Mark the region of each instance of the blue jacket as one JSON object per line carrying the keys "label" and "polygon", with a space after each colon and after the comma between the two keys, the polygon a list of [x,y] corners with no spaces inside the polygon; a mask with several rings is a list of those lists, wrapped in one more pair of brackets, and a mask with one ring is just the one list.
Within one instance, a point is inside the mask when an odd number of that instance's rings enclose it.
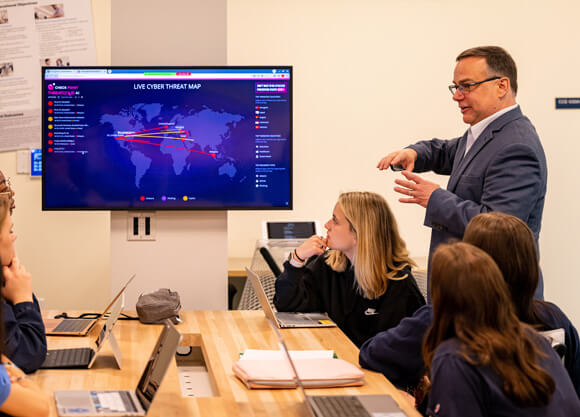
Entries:
{"label": "blue jacket", "polygon": [[[359,362],[362,367],[383,373],[392,383],[401,388],[415,387],[425,371],[424,363],[422,355],[422,342],[425,334],[433,319],[432,305],[428,304],[420,308],[410,317],[403,319],[398,326],[379,333],[365,342],[360,348]],[[580,344],[578,334],[574,326],[566,316],[556,305],[546,302],[538,302],[537,307],[541,319],[545,326],[545,330],[563,328],[565,333],[566,353],[564,363],[578,397],[580,398]]]}
{"label": "blue jacket", "polygon": [[45,360],[47,349],[47,344],[44,324],[42,318],[39,305],[35,295],[33,302],[25,302],[14,305],[4,300],[5,345],[4,354],[26,373],[31,373],[38,369]]}
{"label": "blue jacket", "polygon": [[[495,211],[513,215],[525,221],[533,232],[537,243],[539,238],[547,181],[547,169],[544,151],[536,131],[528,118],[523,115],[519,106],[495,119],[486,127],[465,156],[467,132],[461,137],[450,140],[435,139],[419,142],[408,147],[415,150],[417,154],[414,172],[434,171],[439,174],[450,176],[446,190],[440,188],[433,192],[427,206],[424,224],[432,229],[430,246],[429,265],[432,254],[439,244],[445,243],[451,238],[462,239],[465,228],[470,220],[479,213]],[[537,298],[543,299],[543,281],[541,276],[536,294]]]}
{"label": "blue jacket", "polygon": [[431,303],[420,308],[410,317],[404,318],[397,326],[377,334],[368,340],[361,346],[359,354],[359,362],[362,367],[383,373],[391,383],[402,389],[415,387],[425,372],[425,368],[422,353],[422,340],[433,320],[433,312]]}

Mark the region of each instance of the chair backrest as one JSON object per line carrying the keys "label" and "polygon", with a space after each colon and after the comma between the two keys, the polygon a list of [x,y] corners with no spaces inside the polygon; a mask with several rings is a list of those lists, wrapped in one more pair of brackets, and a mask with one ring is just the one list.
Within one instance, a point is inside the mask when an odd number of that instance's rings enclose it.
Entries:
{"label": "chair backrest", "polygon": [[[251,261],[250,269],[256,273],[259,277],[268,299],[271,304],[275,293],[275,282],[276,278],[267,262],[259,250],[268,243],[264,241],[258,241]],[[237,309],[240,310],[260,310],[261,308],[259,301],[252,287],[251,283],[247,280],[244,286]],[[285,259],[285,248],[275,247],[269,247],[269,251],[274,261],[281,267]]]}
{"label": "chair backrest", "polygon": [[[260,310],[261,308],[259,301],[255,293],[249,280],[247,280],[244,287],[237,310]],[[272,304],[275,291],[275,281],[276,279],[271,272],[258,271],[254,270],[259,277],[269,302]]]}
{"label": "chair backrest", "polygon": [[552,347],[558,354],[564,363],[564,357],[566,352],[565,337],[565,332],[563,328],[554,329],[552,330],[538,332],[549,341]]}
{"label": "chair backrest", "polygon": [[428,274],[426,269],[413,269],[412,272],[413,276],[415,279],[418,287],[425,300],[427,300],[427,278]]}

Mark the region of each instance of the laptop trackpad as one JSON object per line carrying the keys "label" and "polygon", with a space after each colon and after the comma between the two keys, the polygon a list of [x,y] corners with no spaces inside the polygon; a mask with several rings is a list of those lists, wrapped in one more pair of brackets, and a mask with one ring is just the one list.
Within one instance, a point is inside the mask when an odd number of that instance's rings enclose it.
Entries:
{"label": "laptop trackpad", "polygon": [[305,313],[311,321],[312,320],[313,320],[317,322],[321,322],[328,321],[329,319],[328,315],[321,313]]}
{"label": "laptop trackpad", "polygon": [[286,322],[306,322],[310,323],[314,321],[307,315],[299,313],[289,312],[277,312],[276,315],[279,320]]}
{"label": "laptop trackpad", "polygon": [[396,417],[400,416],[402,417],[406,416],[395,401],[393,400],[391,396],[382,394],[384,395],[361,395],[357,397],[361,402],[365,408],[371,415],[376,416],[380,416],[384,413],[389,413],[389,416]]}
{"label": "laptop trackpad", "polygon": [[95,414],[95,410],[88,391],[56,391],[55,396],[57,403],[59,414],[88,414],[90,413]]}

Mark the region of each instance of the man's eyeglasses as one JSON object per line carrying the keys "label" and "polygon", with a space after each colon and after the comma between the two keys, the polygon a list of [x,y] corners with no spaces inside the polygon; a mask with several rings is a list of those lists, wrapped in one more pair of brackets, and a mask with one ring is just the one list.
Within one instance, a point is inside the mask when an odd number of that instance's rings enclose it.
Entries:
{"label": "man's eyeglasses", "polygon": [[455,94],[458,89],[462,94],[465,94],[469,92],[474,87],[483,83],[484,83],[502,78],[503,77],[498,76],[494,76],[481,81],[469,83],[463,83],[458,85],[456,84],[449,85],[448,88],[452,95],[456,95]]}

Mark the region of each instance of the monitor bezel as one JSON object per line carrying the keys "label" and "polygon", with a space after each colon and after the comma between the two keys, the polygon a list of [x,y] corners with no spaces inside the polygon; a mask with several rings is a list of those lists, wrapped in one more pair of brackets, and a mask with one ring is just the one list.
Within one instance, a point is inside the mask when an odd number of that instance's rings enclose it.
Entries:
{"label": "monitor bezel", "polygon": [[130,211],[218,211],[276,211],[293,210],[293,161],[294,157],[293,152],[293,80],[294,74],[292,65],[258,65],[254,66],[248,65],[240,66],[234,65],[200,66],[196,65],[190,66],[117,66],[113,65],[107,66],[70,66],[64,67],[42,66],[41,75],[42,103],[41,107],[42,115],[46,115],[47,92],[44,87],[46,70],[63,69],[69,70],[82,69],[104,70],[109,69],[127,69],[176,70],[180,69],[185,70],[189,69],[198,70],[219,70],[223,69],[242,70],[286,69],[290,71],[290,77],[287,81],[289,86],[289,168],[289,198],[288,205],[280,206],[244,206],[234,205],[186,207],[171,207],[159,205],[155,206],[134,207],[128,206],[113,207],[103,206],[46,206],[45,201],[46,194],[45,183],[46,165],[44,161],[46,150],[45,142],[47,126],[45,118],[41,116],[41,145],[43,162],[42,167],[42,193],[41,197],[42,211],[102,211],[123,212]]}

